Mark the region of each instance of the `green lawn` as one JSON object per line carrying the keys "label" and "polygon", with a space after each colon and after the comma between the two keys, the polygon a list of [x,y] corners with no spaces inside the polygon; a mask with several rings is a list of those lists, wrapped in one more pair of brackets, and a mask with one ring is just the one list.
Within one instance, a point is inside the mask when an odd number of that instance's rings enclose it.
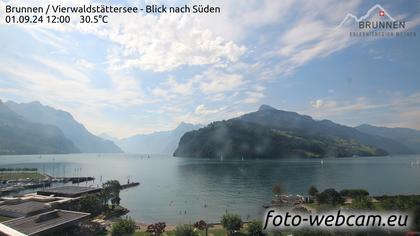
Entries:
{"label": "green lawn", "polygon": [[41,180],[45,178],[46,177],[38,172],[33,171],[23,172],[17,172],[1,171],[0,174],[0,180],[11,180],[24,179],[28,178],[30,179]]}
{"label": "green lawn", "polygon": [[322,204],[312,203],[308,203],[310,204],[305,204],[307,205],[312,208],[313,208],[318,212],[324,212],[332,210],[337,209],[341,206],[338,206],[340,205],[334,206],[330,204]]}

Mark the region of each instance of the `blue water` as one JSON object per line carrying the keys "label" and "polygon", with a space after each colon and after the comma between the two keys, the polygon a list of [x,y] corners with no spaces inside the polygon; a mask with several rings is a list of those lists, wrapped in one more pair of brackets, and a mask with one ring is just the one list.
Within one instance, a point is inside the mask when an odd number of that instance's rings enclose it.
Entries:
{"label": "blue water", "polygon": [[134,219],[148,223],[158,221],[165,221],[169,223],[190,223],[202,218],[209,222],[218,221],[221,215],[226,211],[234,212],[242,215],[243,219],[260,217],[263,211],[262,206],[268,204],[272,196],[271,189],[273,184],[279,182],[283,185],[288,193],[299,194],[305,194],[310,186],[314,185],[320,190],[332,187],[340,190],[344,188],[365,188],[373,195],[420,194],[420,166],[412,163],[420,159],[420,155],[412,156],[377,157],[361,158],[325,159],[323,165],[317,160],[286,160],[266,161],[262,160],[246,161],[223,161],[190,159],[165,156],[152,156],[148,158],[143,155],[130,155],[120,154],[116,155],[79,154],[75,155],[0,156],[0,167],[36,167],[42,172],[55,176],[92,176],[97,179],[93,182],[80,184],[85,185],[99,186],[108,179],[116,179],[125,184],[128,179],[141,182],[140,186],[122,191],[121,196],[122,200],[121,204],[130,209],[130,214]]}

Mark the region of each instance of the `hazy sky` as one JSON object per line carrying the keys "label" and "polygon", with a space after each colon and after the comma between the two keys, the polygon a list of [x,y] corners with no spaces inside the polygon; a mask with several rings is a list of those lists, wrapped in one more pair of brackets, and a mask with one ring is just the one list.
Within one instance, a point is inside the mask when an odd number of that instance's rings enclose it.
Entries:
{"label": "hazy sky", "polygon": [[[209,1],[194,1],[221,7],[221,14],[206,15],[178,14],[147,15],[143,14],[111,16],[108,24],[86,25],[75,24],[64,25],[54,24],[34,26],[8,25],[1,18],[0,33],[0,99],[21,102],[39,101],[44,104],[71,112],[75,118],[96,134],[104,132],[119,137],[174,128],[181,121],[204,124],[216,120],[226,119],[255,110],[262,104],[269,104],[279,109],[290,110],[310,115],[318,119],[326,118],[348,125],[357,125],[364,123],[387,126],[400,126],[420,129],[420,30],[420,4],[416,1],[355,1],[319,0],[315,1],[263,0]],[[360,18],[378,2],[393,18],[407,21],[407,30],[418,33],[416,37],[394,38],[350,38],[349,32],[356,29],[356,22],[351,18],[339,26],[349,12]],[[113,5],[118,4],[144,7],[145,1],[114,1]],[[54,4],[72,5],[87,1],[77,1],[53,0]],[[183,5],[182,1],[146,1],[151,2]],[[369,17],[376,20],[378,12],[376,8]],[[45,6],[49,1],[32,1]],[[0,9],[4,9],[5,1],[0,2]],[[7,1],[17,4],[21,1]]]}

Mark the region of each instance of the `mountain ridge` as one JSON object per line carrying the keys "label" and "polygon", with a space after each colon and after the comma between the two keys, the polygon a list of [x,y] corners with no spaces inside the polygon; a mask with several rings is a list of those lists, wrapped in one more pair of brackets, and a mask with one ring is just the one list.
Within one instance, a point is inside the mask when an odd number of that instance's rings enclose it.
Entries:
{"label": "mountain ridge", "polygon": [[356,127],[355,128],[360,131],[366,133],[383,137],[391,139],[399,142],[403,144],[412,150],[416,153],[420,153],[420,131],[415,129],[397,127],[393,128],[377,126],[367,124],[363,124]]}
{"label": "mountain ridge", "polygon": [[179,140],[184,133],[192,130],[197,129],[202,127],[202,125],[197,125],[181,122],[175,129],[167,131],[161,131],[155,132],[148,134],[141,134],[135,135],[125,138],[118,140],[117,143],[124,151],[128,153],[161,154],[172,154],[176,148],[178,144]]}
{"label": "mountain ridge", "polygon": [[61,130],[55,126],[36,123],[27,121],[26,119],[13,111],[0,100],[0,155],[13,155],[36,154],[61,154],[76,153],[80,152],[71,141],[66,138]]}
{"label": "mountain ridge", "polygon": [[226,121],[217,121],[197,131],[188,132],[182,136],[178,147],[173,156],[218,158],[222,156],[230,158],[280,158],[287,156],[314,157],[322,157],[335,156],[339,157],[354,156],[375,156],[399,153],[400,154],[412,154],[411,150],[402,144],[386,138],[363,133],[353,128],[335,123],[329,120],[317,121],[306,115],[301,115],[295,112],[279,110],[267,105],[262,105],[258,110]]}
{"label": "mountain ridge", "polygon": [[75,120],[73,116],[68,112],[44,105],[37,101],[28,103],[18,103],[11,101],[5,103],[9,108],[29,121],[42,124],[53,125],[61,129],[65,136],[74,143],[74,144],[82,153],[122,153],[121,149],[111,141],[103,139],[89,132],[84,125]]}

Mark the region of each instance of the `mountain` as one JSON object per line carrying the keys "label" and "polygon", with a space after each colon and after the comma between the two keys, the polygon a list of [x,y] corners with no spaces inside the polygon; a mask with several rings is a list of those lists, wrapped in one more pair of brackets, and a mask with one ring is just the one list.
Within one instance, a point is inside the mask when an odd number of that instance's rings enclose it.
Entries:
{"label": "mountain", "polygon": [[185,133],[189,131],[197,129],[203,126],[199,125],[195,125],[182,122],[178,127],[173,130],[169,131],[156,132],[154,133],[137,135],[117,141],[117,143],[125,152],[130,153],[137,153],[160,154],[172,154],[176,148],[181,137]]}
{"label": "mountain", "polygon": [[102,133],[98,136],[102,138],[102,139],[109,140],[115,143],[116,141],[117,143],[118,139],[112,136],[107,134],[108,133]]}
{"label": "mountain", "polygon": [[333,156],[337,157],[360,156],[373,156],[386,155],[390,153],[407,154],[412,152],[409,148],[391,139],[363,133],[354,128],[341,125],[328,120],[317,121],[308,116],[293,112],[278,110],[266,105],[262,105],[259,110],[227,121],[221,121],[215,122],[199,130],[186,133],[181,139],[174,156],[218,158],[222,156],[226,158],[263,159],[289,157],[324,157]]}
{"label": "mountain", "polygon": [[244,121],[259,124],[274,129],[290,131],[312,137],[321,137],[334,138],[338,137],[344,139],[355,140],[364,144],[385,150],[391,154],[413,154],[413,151],[406,146],[397,141],[379,136],[363,133],[354,128],[338,124],[328,120],[324,120],[318,121],[313,119],[309,116],[303,115],[293,112],[278,110],[263,104],[257,112],[246,114],[239,118]]}
{"label": "mountain", "polygon": [[61,130],[54,126],[29,122],[19,115],[10,109],[0,100],[0,154],[5,155],[34,154],[56,154],[75,153],[79,151],[70,140],[66,138]]}
{"label": "mountain", "polygon": [[6,104],[9,108],[30,122],[52,125],[57,127],[63,131],[65,137],[72,141],[77,148],[83,153],[120,153],[123,151],[111,141],[103,139],[92,134],[81,124],[74,119],[70,113],[47,106],[45,106],[38,102],[24,103],[16,103],[9,100]]}
{"label": "mountain", "polygon": [[354,128],[364,133],[383,137],[388,138],[401,143],[412,150],[416,153],[420,153],[420,131],[412,129],[404,128],[395,128],[379,127],[365,124],[358,126]]}

